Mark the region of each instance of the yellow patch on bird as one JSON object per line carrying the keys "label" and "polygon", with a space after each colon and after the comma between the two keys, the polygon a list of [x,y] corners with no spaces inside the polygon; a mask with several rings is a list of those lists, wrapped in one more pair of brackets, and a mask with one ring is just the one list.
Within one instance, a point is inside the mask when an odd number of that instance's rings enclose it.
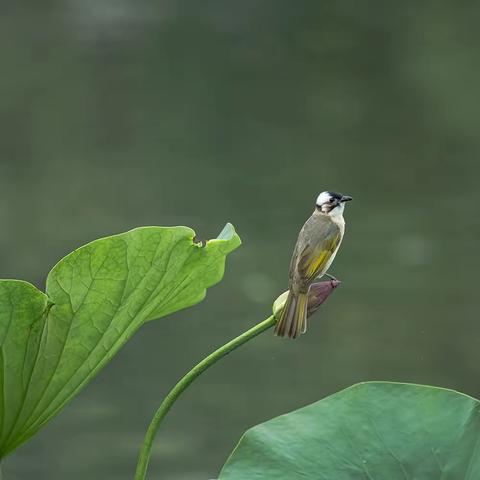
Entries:
{"label": "yellow patch on bird", "polygon": [[306,270],[306,274],[307,278],[316,276],[317,272],[319,272],[326,263],[332,254],[331,250],[324,250],[319,253],[320,254],[313,259],[312,263],[308,266]]}

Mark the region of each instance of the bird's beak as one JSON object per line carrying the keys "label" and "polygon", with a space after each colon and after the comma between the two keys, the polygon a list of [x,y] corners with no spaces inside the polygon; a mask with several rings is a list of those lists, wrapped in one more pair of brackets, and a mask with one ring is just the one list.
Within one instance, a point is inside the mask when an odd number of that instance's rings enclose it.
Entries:
{"label": "bird's beak", "polygon": [[341,198],[340,202],[342,203],[345,202],[353,200],[353,198],[352,197],[347,195],[343,195]]}

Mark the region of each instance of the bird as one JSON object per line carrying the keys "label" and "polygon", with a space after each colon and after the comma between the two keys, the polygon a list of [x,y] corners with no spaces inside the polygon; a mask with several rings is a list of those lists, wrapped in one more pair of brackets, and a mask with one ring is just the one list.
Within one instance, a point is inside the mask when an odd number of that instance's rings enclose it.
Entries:
{"label": "bird", "polygon": [[275,335],[282,337],[287,336],[294,339],[306,331],[308,296],[309,288],[316,279],[326,274],[334,259],[344,236],[345,226],[343,215],[345,203],[352,200],[351,196],[329,191],[324,191],[318,195],[314,211],[305,223],[299,233],[290,264],[289,279],[289,293],[283,309],[275,326]]}

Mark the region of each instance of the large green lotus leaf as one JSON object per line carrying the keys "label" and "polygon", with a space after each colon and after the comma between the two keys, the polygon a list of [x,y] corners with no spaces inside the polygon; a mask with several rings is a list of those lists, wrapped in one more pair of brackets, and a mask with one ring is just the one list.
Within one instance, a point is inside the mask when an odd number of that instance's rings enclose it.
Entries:
{"label": "large green lotus leaf", "polygon": [[480,402],[468,396],[446,389],[416,385],[381,382],[370,382],[356,385],[311,405],[261,424],[247,431],[223,468],[219,480],[459,480],[480,480]]}
{"label": "large green lotus leaf", "polygon": [[29,438],[75,395],[114,355],[142,324],[195,304],[203,299],[207,288],[220,281],[223,275],[226,255],[241,243],[232,226],[228,224],[217,239],[208,241],[204,246],[194,241],[195,232],[188,227],[146,227],[98,240],[76,250],[60,261],[48,275],[45,294],[26,282],[14,280],[0,280],[0,406],[0,457],[4,456]]}

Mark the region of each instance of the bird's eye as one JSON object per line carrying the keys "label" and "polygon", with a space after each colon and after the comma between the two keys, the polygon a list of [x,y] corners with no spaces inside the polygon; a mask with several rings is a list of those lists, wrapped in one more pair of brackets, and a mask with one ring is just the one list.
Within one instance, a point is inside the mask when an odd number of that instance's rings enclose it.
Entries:
{"label": "bird's eye", "polygon": [[329,201],[331,203],[335,202],[334,201],[334,198],[330,198]]}

